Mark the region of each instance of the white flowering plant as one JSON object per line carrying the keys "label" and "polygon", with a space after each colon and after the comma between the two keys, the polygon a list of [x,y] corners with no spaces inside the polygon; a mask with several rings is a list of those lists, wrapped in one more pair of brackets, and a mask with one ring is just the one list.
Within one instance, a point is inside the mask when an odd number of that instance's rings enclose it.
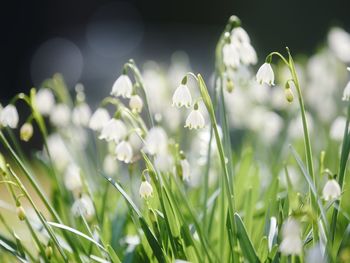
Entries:
{"label": "white flowering plant", "polygon": [[[109,96],[103,99],[93,111],[87,103],[83,85],[77,84],[73,95],[59,73],[46,80],[38,90],[34,88],[27,94],[19,93],[4,107],[0,107],[0,187],[0,257],[2,262],[146,262],[350,262],[350,204],[345,201],[350,198],[347,162],[350,150],[350,110],[349,73],[345,68],[349,63],[350,35],[338,27],[330,31],[327,44],[308,60],[294,59],[287,47],[285,56],[278,52],[269,53],[259,69],[253,68],[259,59],[248,34],[237,17],[232,15],[218,41],[215,52],[215,69],[212,77],[205,81],[201,74],[193,74],[183,54],[177,54],[167,73],[152,61],[141,71],[132,59],[127,62],[113,85]],[[18,113],[16,105],[22,102],[30,109],[28,117]],[[43,143],[40,151],[31,142],[34,138]]]}

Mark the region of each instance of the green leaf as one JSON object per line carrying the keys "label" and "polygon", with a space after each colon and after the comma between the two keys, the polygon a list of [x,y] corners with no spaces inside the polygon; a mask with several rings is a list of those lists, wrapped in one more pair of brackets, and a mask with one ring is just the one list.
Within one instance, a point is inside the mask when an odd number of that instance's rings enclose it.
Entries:
{"label": "green leaf", "polygon": [[[290,144],[289,146],[290,148],[292,153],[300,168],[311,190],[312,194],[316,200],[318,205],[319,211],[320,209],[322,220],[323,218],[324,225],[326,228],[327,234],[328,232],[328,226],[329,226],[325,211],[323,206],[319,198],[318,199],[317,191],[312,179],[306,169],[300,157],[293,147]],[[313,209],[317,209],[316,207]]]}
{"label": "green leaf", "polygon": [[121,263],[121,262],[118,256],[114,250],[110,245],[107,245],[106,247],[108,251],[110,257],[113,263]]}
{"label": "green leaf", "polygon": [[234,215],[237,228],[237,236],[240,243],[240,246],[242,250],[244,257],[250,262],[259,262],[259,258],[258,258],[255,250],[250,239],[247,234],[246,229],[242,220],[240,216],[236,213]]}

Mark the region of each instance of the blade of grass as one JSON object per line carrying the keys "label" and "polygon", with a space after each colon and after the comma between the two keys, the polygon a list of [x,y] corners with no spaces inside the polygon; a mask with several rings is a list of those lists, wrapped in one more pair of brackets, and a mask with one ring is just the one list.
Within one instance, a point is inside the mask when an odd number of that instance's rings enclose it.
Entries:
{"label": "blade of grass", "polygon": [[234,214],[235,218],[235,221],[237,225],[237,236],[240,243],[240,246],[245,257],[249,262],[259,262],[259,259],[254,248],[252,243],[248,235],[245,227],[243,221],[242,221],[240,216],[236,213]]}

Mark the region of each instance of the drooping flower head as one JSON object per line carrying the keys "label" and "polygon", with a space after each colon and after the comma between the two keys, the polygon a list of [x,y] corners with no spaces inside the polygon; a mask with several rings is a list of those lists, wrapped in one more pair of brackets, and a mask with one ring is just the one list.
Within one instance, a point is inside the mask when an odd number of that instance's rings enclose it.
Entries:
{"label": "drooping flower head", "polygon": [[130,98],[132,93],[133,88],[132,83],[130,79],[126,74],[122,74],[122,75],[118,77],[118,78],[114,83],[112,88],[111,95],[117,97]]}
{"label": "drooping flower head", "polygon": [[89,123],[89,127],[93,130],[98,131],[102,130],[103,127],[107,124],[110,119],[110,116],[107,110],[103,108],[98,108],[93,114],[90,119]]}
{"label": "drooping flower head", "polygon": [[115,153],[119,161],[122,161],[126,163],[130,163],[132,159],[133,155],[133,151],[131,146],[129,142],[124,140],[123,140],[116,146]]}
{"label": "drooping flower head", "polygon": [[146,180],[143,180],[141,183],[139,190],[140,197],[144,199],[151,197],[153,194],[153,188],[151,184]]}
{"label": "drooping flower head", "polygon": [[202,114],[199,110],[198,108],[198,104],[196,103],[194,106],[194,108],[188,116],[186,120],[185,128],[193,129],[197,129],[202,128],[205,126],[205,122],[204,118]]}
{"label": "drooping flower head", "polygon": [[73,204],[72,208],[72,212],[75,217],[79,217],[82,216],[86,219],[89,220],[94,216],[95,212],[94,206],[92,201],[90,197],[88,195],[84,194],[76,200],[75,201]]}
{"label": "drooping flower head", "polygon": [[136,112],[139,113],[142,111],[143,105],[143,101],[140,96],[136,95],[132,95],[129,102],[129,106],[131,110]]}
{"label": "drooping flower head", "polygon": [[127,133],[127,129],[125,125],[121,120],[113,118],[114,119],[109,120],[103,127],[101,133],[99,137],[99,139],[103,139],[107,141],[113,141],[117,143],[126,136]]}
{"label": "drooping flower head", "polygon": [[338,199],[340,197],[341,193],[341,189],[338,182],[334,179],[329,179],[326,183],[323,189],[322,193],[323,197],[326,201]]}
{"label": "drooping flower head", "polygon": [[163,128],[157,126],[150,129],[145,139],[145,149],[149,154],[154,155],[158,153],[163,152],[167,147],[168,141],[168,137],[166,133]]}
{"label": "drooping flower head", "polygon": [[185,76],[182,81],[181,83],[175,91],[172,98],[172,105],[177,107],[179,108],[184,106],[188,108],[189,107],[191,106],[192,102],[192,98],[191,94],[187,85],[187,76]]}
{"label": "drooping flower head", "polygon": [[87,126],[89,123],[91,114],[91,110],[87,103],[81,103],[80,104],[76,106],[73,110],[72,115],[72,121],[75,125],[80,126]]}
{"label": "drooping flower head", "polygon": [[271,86],[272,85],[274,85],[274,73],[270,64],[265,62],[259,69],[256,75],[256,79],[259,84],[261,84],[261,85],[265,83]]}
{"label": "drooping flower head", "polygon": [[55,99],[53,93],[48,89],[41,89],[36,93],[35,97],[35,101],[36,107],[41,114],[45,116],[49,115],[55,104]]}
{"label": "drooping flower head", "polygon": [[280,250],[283,254],[288,255],[300,255],[302,252],[302,245],[303,247],[302,241],[300,236],[301,234],[301,228],[299,222],[295,219],[289,217],[284,223],[282,227],[282,236],[283,238],[280,246]]}
{"label": "drooping flower head", "polygon": [[57,127],[64,127],[68,125],[70,121],[71,117],[71,112],[69,107],[65,104],[61,103],[61,104],[54,105],[56,106],[52,109],[50,116],[50,119],[51,123]]}
{"label": "drooping flower head", "polygon": [[17,110],[15,106],[10,104],[11,105],[8,105],[4,108],[0,110],[0,125],[4,127],[9,127],[13,129],[17,127],[19,120],[19,116]]}

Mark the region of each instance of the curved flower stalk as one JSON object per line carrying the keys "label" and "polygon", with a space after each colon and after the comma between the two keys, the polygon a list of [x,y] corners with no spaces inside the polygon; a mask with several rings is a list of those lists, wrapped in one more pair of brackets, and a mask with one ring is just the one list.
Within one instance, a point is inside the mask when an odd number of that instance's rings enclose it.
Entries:
{"label": "curved flower stalk", "polygon": [[[257,80],[263,83],[267,83],[269,85],[273,85],[274,75],[271,66],[273,56],[277,56],[287,67],[291,75],[291,79],[287,81],[286,86],[286,97],[287,101],[292,100],[292,92],[291,87],[295,88],[297,95],[302,119],[304,139],[306,156],[307,168],[307,173],[311,176],[314,185],[317,185],[316,178],[314,173],[312,151],[309,132],[308,125],[306,117],[306,113],[301,89],[295,67],[294,61],[292,57],[288,47],[285,49],[287,50],[288,58],[286,58],[278,52],[273,52],[268,55],[264,64],[260,68],[257,74]],[[312,195],[310,190],[310,196],[312,207],[315,213],[318,214],[318,209],[317,202],[316,198]],[[318,227],[316,223],[314,223],[313,226],[314,242],[317,242],[318,238]],[[262,74],[261,72],[265,72]]]}

